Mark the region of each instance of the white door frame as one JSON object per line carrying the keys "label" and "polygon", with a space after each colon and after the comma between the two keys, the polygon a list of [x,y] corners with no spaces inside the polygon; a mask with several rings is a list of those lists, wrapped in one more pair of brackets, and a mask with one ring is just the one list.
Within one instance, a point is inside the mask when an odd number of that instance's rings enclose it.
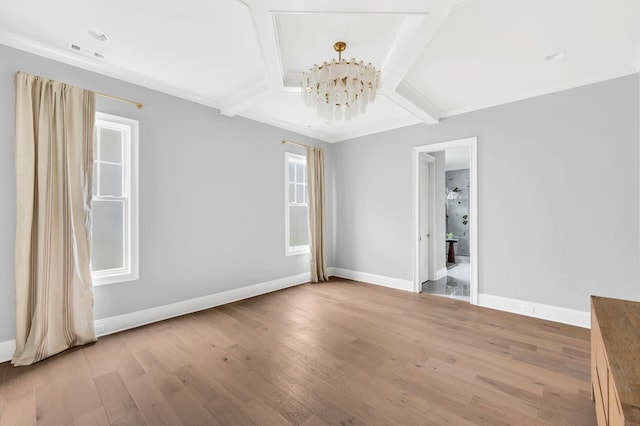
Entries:
{"label": "white door frame", "polygon": [[420,154],[434,152],[443,151],[447,149],[465,146],[469,148],[470,159],[469,163],[470,175],[469,228],[470,266],[470,303],[476,305],[478,301],[478,198],[477,157],[477,137],[460,139],[420,146],[413,148],[413,236],[414,292],[421,293],[421,287],[419,269],[420,265],[419,252],[420,243],[419,238],[419,170]]}

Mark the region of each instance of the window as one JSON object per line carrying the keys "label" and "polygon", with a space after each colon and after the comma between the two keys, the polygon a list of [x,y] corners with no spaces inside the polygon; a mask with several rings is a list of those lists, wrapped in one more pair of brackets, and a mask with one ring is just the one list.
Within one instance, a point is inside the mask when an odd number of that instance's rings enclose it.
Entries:
{"label": "window", "polygon": [[94,134],[93,198],[92,207],[92,248],[91,271],[94,285],[99,285],[134,280],[138,278],[138,121],[97,112]]}
{"label": "window", "polygon": [[290,153],[285,153],[285,211],[286,255],[309,253],[308,207],[307,200],[306,165],[306,157]]}

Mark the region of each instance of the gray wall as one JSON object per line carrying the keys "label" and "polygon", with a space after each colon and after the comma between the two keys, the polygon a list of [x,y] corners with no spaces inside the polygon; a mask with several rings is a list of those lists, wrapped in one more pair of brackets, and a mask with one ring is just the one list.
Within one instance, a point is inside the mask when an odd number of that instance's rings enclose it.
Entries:
{"label": "gray wall", "polygon": [[[283,138],[325,148],[328,212],[333,211],[332,145],[246,119],[222,117],[217,110],[6,47],[0,46],[0,198],[2,205],[0,212],[0,342],[15,338],[15,299],[13,269],[15,230],[15,177],[13,125],[14,116],[13,73],[20,70],[94,90],[138,100],[145,104],[143,109],[98,97],[97,110],[140,120],[140,280],[131,282],[95,287],[95,318],[102,318],[188,299],[309,271],[307,255],[284,257],[284,151],[301,152],[301,148],[280,143]],[[333,264],[332,217],[328,214],[327,264]]]}
{"label": "gray wall", "polygon": [[417,125],[338,143],[334,148],[337,212],[335,221],[338,228],[334,266],[412,281],[412,147],[474,136],[478,137],[479,196],[479,289],[481,293],[588,311],[590,293],[629,299],[639,299],[639,101],[638,75],[632,75],[608,81],[449,118],[434,126]]}
{"label": "gray wall", "polygon": [[445,119],[436,126],[418,125],[330,145],[247,119],[222,117],[216,110],[9,48],[0,45],[0,285],[0,342],[14,338],[15,321],[13,258],[15,223],[15,178],[13,128],[13,72],[21,70],[95,90],[136,99],[146,104],[142,110],[117,102],[99,99],[98,110],[140,120],[140,280],[95,288],[95,318],[107,317],[301,273],[309,269],[306,256],[284,257],[284,151],[301,152],[297,147],[279,145],[284,138],[325,148],[327,173],[327,265],[403,279],[412,280],[412,147],[472,136],[479,137],[479,264],[480,292],[587,311],[590,293],[630,299],[639,299],[639,137],[640,121],[638,75],[631,76]]}

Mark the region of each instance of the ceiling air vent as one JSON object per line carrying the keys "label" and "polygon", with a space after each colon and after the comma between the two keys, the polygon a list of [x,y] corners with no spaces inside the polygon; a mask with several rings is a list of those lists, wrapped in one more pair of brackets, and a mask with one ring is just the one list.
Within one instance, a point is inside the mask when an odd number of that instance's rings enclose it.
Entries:
{"label": "ceiling air vent", "polygon": [[78,44],[70,42],[68,42],[67,47],[72,51],[76,53],[78,53],[84,56],[100,59],[104,59],[104,55],[101,53],[92,50],[81,46]]}

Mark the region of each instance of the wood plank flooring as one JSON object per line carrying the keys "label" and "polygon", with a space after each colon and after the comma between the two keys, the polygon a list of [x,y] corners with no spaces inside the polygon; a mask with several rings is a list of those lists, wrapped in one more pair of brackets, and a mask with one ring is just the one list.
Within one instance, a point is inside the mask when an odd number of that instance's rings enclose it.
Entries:
{"label": "wood plank flooring", "polygon": [[0,364],[0,425],[181,425],[447,425],[595,424],[594,406],[590,399],[589,354],[589,330],[472,306],[464,302],[426,294],[414,294],[336,278],[328,283],[303,285],[100,338],[94,345],[73,349],[29,367],[14,368],[8,363]]}

